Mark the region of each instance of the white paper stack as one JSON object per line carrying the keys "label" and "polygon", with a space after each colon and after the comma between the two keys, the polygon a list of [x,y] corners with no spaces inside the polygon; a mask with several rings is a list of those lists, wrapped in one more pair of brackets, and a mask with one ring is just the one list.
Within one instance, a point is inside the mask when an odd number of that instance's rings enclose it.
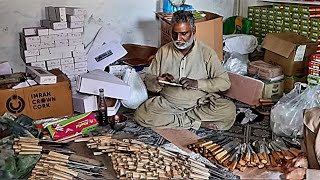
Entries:
{"label": "white paper stack", "polygon": [[27,65],[38,67],[40,67],[46,70],[59,69],[67,75],[71,81],[73,92],[75,92],[76,78],[79,75],[87,72],[87,59],[85,55],[84,45],[82,39],[82,35],[84,28],[84,22],[86,13],[85,9],[70,7],[45,7],[45,13],[46,17],[45,20],[41,20],[41,27],[35,27],[23,28],[23,32],[20,35],[20,44],[21,56]]}

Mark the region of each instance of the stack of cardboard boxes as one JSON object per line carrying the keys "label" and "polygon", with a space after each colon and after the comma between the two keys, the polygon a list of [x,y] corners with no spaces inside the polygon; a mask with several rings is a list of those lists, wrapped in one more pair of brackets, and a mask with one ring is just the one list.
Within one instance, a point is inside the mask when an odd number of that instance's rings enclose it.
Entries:
{"label": "stack of cardboard boxes", "polygon": [[248,18],[253,21],[253,27],[251,31],[251,34],[256,36],[261,44],[267,33],[293,32],[297,33],[305,37],[314,42],[318,42],[320,35],[319,30],[320,24],[319,20],[320,14],[320,10],[318,7],[305,5],[279,4],[273,4],[275,5],[261,6],[254,6],[248,7]]}
{"label": "stack of cardboard boxes", "polygon": [[67,75],[71,82],[73,92],[75,92],[76,81],[76,77],[80,74],[87,72],[87,60],[85,54],[84,45],[82,39],[82,35],[84,28],[84,20],[86,13],[86,9],[65,7],[45,7],[46,20],[41,20],[41,27],[34,27],[24,28],[22,33],[20,33],[20,42],[21,56],[27,65],[44,68],[46,70],[59,69]]}

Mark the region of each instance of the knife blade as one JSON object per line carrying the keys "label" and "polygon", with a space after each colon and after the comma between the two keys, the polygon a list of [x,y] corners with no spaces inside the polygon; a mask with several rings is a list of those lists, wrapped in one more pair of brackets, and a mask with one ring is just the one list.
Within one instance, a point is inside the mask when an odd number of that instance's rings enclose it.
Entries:
{"label": "knife blade", "polygon": [[233,141],[229,142],[229,143],[222,146],[221,150],[216,151],[215,158],[218,160],[222,158],[220,157],[222,157],[229,152],[238,145],[239,145],[239,142],[235,141]]}
{"label": "knife blade", "polygon": [[216,145],[206,149],[205,153],[212,153],[216,150],[220,148],[221,146],[226,144],[231,141],[233,141],[229,138],[227,138],[221,141],[216,143]]}

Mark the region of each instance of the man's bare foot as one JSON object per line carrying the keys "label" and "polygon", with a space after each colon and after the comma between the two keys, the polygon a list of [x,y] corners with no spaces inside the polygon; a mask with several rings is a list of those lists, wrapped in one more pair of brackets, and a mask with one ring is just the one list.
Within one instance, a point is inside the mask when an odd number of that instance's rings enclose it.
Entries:
{"label": "man's bare foot", "polygon": [[214,130],[218,130],[218,126],[213,122],[201,122],[201,126],[200,127]]}

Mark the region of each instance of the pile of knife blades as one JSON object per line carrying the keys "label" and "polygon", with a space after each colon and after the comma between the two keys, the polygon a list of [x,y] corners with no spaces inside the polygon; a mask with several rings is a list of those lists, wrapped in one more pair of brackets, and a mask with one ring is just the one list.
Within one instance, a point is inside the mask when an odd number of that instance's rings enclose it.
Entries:
{"label": "pile of knife blades", "polygon": [[196,153],[198,153],[205,157],[211,161],[219,164],[229,169],[229,171],[233,171],[236,169],[243,172],[248,167],[256,167],[260,168],[269,167],[277,167],[296,157],[302,153],[300,144],[296,141],[289,139],[279,137],[274,140],[270,141],[262,140],[257,140],[251,143],[241,143],[231,138],[220,135],[215,134],[200,139],[195,143],[188,145],[188,148]]}

